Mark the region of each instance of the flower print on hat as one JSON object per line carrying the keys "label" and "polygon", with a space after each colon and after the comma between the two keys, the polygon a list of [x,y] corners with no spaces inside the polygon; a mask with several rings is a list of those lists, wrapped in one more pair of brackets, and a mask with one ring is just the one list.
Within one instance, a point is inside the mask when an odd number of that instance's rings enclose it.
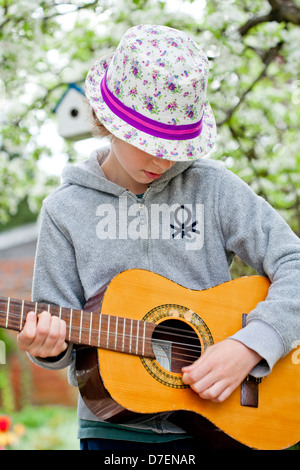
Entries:
{"label": "flower print on hat", "polygon": [[87,75],[85,88],[86,95],[98,118],[109,131],[117,137],[150,154],[166,159],[177,161],[193,160],[206,155],[212,148],[216,139],[216,126],[214,117],[206,96],[207,82],[209,66],[207,58],[197,43],[181,31],[161,25],[140,25],[127,30],[114,53],[100,59],[94,64]]}

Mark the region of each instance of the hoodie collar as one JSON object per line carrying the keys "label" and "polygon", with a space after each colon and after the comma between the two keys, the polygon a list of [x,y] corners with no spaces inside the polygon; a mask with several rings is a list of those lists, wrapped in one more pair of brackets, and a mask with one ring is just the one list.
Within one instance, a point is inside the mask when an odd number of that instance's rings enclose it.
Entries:
{"label": "hoodie collar", "polygon": [[[126,191],[125,189],[107,179],[102,170],[101,165],[105,160],[109,153],[110,147],[106,146],[95,150],[91,154],[88,160],[74,164],[67,165],[63,171],[62,175],[63,183],[69,184],[73,184],[105,192],[119,196]],[[177,162],[168,170],[163,174],[159,180],[153,181],[150,186],[157,191],[162,190],[167,185],[170,180],[184,171],[195,162],[193,160],[188,162]]]}

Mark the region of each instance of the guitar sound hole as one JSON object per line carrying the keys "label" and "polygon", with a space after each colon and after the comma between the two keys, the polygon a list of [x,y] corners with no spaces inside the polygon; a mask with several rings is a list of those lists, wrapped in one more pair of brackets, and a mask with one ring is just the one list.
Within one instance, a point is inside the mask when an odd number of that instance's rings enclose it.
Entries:
{"label": "guitar sound hole", "polygon": [[169,319],[160,323],[155,329],[152,336],[152,345],[157,361],[161,367],[171,372],[180,373],[182,368],[194,362],[201,354],[201,344],[198,335],[190,325],[182,321],[174,319]]}

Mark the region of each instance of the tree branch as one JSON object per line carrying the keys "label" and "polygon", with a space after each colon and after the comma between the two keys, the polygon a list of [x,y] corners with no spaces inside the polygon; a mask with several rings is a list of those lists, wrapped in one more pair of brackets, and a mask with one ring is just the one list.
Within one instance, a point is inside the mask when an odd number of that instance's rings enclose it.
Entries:
{"label": "tree branch", "polygon": [[58,11],[57,9],[52,13],[45,16],[41,18],[42,29],[46,31],[48,23],[48,22],[57,17],[61,17],[61,16],[76,12],[79,12],[80,10],[95,7],[98,5],[98,0],[95,0],[90,3],[82,5],[77,5],[70,3],[57,3],[54,7],[58,7],[64,4],[66,5],[70,5],[74,6],[74,9],[70,11]]}
{"label": "tree branch", "polygon": [[9,7],[7,3],[6,2],[3,6],[3,18],[5,18],[5,20],[0,25],[0,29],[1,31],[3,27],[10,21],[10,17],[7,17],[8,9]]}
{"label": "tree branch", "polygon": [[271,13],[258,17],[254,17],[247,21],[244,25],[239,28],[239,32],[241,36],[243,36],[247,34],[250,29],[258,25],[259,24],[267,22],[272,21],[272,17]]}
{"label": "tree branch", "polygon": [[263,60],[264,64],[264,67],[260,74],[256,78],[244,92],[239,99],[237,104],[227,111],[225,118],[221,121],[217,123],[218,128],[231,119],[231,117],[236,110],[241,104],[249,93],[254,87],[266,74],[268,68],[271,63],[277,56],[280,50],[284,43],[280,42],[274,47],[269,49],[266,53]]}
{"label": "tree branch", "polygon": [[233,137],[239,144],[241,150],[248,160],[249,168],[250,166],[252,170],[255,178],[255,180],[258,186],[258,189],[256,189],[257,194],[261,196],[267,201],[269,202],[268,197],[268,195],[262,186],[260,182],[261,176],[262,176],[256,169],[254,161],[258,161],[259,157],[256,152],[254,147],[249,148],[251,149],[246,149],[243,147],[242,140],[243,134],[241,134],[231,125],[233,124],[229,124],[229,130],[230,130]]}
{"label": "tree branch", "polygon": [[241,36],[245,36],[251,28],[255,27],[259,24],[267,22],[275,21],[279,23],[283,22],[290,23],[300,26],[300,8],[295,4],[293,0],[268,0],[271,7],[270,13],[258,17],[254,17],[247,21],[244,25],[239,28],[239,32]]}
{"label": "tree branch", "polygon": [[71,13],[73,13],[82,9],[86,9],[90,8],[95,7],[99,4],[98,0],[95,0],[90,3],[81,5],[77,5],[70,3],[65,2],[57,4],[56,5],[56,6],[60,6],[65,4],[67,5],[74,6],[74,10],[70,11],[60,12],[56,11],[56,12],[50,15],[46,16],[42,18],[43,22],[46,22],[57,16],[60,16],[65,15]]}

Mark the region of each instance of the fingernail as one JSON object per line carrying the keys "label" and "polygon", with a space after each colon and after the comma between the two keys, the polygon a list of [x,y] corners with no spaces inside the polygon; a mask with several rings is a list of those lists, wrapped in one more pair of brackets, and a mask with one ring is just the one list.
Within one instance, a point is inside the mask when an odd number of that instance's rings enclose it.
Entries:
{"label": "fingernail", "polygon": [[28,318],[28,316],[33,319],[34,317],[35,319],[36,315],[34,311],[29,311],[27,315]]}

